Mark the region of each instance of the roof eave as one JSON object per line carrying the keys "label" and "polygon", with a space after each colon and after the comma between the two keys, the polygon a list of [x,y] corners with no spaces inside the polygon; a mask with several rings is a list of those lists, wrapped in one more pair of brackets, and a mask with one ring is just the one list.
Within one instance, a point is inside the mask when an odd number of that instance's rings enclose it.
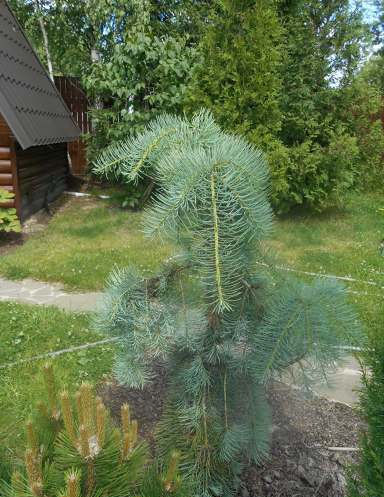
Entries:
{"label": "roof eave", "polygon": [[4,95],[0,91],[0,108],[3,109],[2,114],[13,134],[22,148],[26,149],[33,145],[33,142],[26,131],[17,119],[13,119],[8,116],[13,116],[13,110]]}

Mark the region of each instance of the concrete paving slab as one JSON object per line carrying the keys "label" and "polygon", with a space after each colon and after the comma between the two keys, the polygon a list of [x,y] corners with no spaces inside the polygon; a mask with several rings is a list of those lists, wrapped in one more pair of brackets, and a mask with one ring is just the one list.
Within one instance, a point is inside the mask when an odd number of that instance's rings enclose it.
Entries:
{"label": "concrete paving slab", "polygon": [[57,284],[50,284],[29,279],[21,281],[10,281],[0,277],[0,301],[16,301],[39,305],[53,305],[66,310],[78,312],[92,311],[96,310],[98,301],[100,300],[101,294],[96,292],[88,293],[67,293]]}
{"label": "concrete paving slab", "polygon": [[340,402],[346,403],[350,405],[357,405],[359,398],[359,392],[362,386],[362,373],[358,361],[352,356],[348,356],[343,362],[340,368],[333,374],[329,375],[330,386],[323,385],[315,388],[315,392],[321,396]]}
{"label": "concrete paving slab", "polygon": [[[314,394],[328,399],[337,402],[345,403],[352,406],[357,405],[359,398],[359,392],[362,386],[362,375],[358,361],[351,355],[346,357],[335,372],[328,374],[328,384],[319,384],[312,387]],[[291,377],[290,375],[285,375],[284,380],[287,384],[292,384]],[[293,384],[294,387],[300,388],[300,386]]]}
{"label": "concrete paving slab", "polygon": [[69,294],[60,296],[54,299],[53,304],[65,310],[72,311],[84,311],[82,312],[97,311],[101,297],[101,293],[89,293],[87,294],[75,294],[71,295]]}

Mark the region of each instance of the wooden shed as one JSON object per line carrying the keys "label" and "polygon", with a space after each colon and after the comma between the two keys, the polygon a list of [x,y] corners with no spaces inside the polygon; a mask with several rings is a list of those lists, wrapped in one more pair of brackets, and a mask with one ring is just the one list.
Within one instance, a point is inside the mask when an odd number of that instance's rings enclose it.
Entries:
{"label": "wooden shed", "polygon": [[0,0],[0,187],[15,193],[15,199],[7,205],[16,207],[20,220],[24,220],[59,196],[66,188],[69,171],[67,143],[77,140],[81,133],[65,103],[31,46],[5,0]]}

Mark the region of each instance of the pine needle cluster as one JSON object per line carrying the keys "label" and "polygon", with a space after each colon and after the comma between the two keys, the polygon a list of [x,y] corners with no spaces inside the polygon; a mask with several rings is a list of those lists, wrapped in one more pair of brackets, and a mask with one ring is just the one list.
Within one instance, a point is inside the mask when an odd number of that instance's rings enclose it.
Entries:
{"label": "pine needle cluster", "polygon": [[118,380],[132,387],[143,387],[152,377],[153,361],[163,361],[170,377],[167,408],[159,429],[159,443],[164,453],[176,448],[182,453],[181,469],[187,478],[197,478],[196,496],[232,496],[242,463],[247,459],[257,462],[268,456],[270,417],[265,391],[269,381],[293,365],[296,373],[306,382],[324,376],[342,355],[340,347],[360,339],[360,330],[355,314],[348,304],[344,289],[335,282],[321,279],[308,283],[281,277],[265,265],[255,265],[264,258],[263,240],[272,229],[272,212],[268,201],[269,185],[268,167],[262,153],[241,137],[222,132],[209,112],[201,111],[190,120],[167,115],[158,118],[141,134],[109,149],[99,158],[96,167],[99,172],[121,175],[133,182],[146,175],[158,183],[158,188],[151,206],[144,212],[144,232],[152,239],[169,239],[180,248],[180,253],[165,262],[160,273],[148,279],[132,267],[112,272],[105,294],[104,304],[96,323],[101,331],[119,338],[120,350],[115,369]]}
{"label": "pine needle cluster", "polygon": [[65,389],[59,395],[51,364],[43,368],[48,402],[40,403],[37,414],[26,423],[26,436],[27,444],[22,470],[14,471],[10,483],[3,482],[0,487],[0,494],[5,497],[161,497],[169,496],[182,497],[190,495],[179,476],[180,453],[173,450],[165,465],[149,459],[147,444],[139,439],[137,419],[132,419],[129,404],[122,404],[121,409],[120,427],[114,424],[102,399],[94,394],[92,386],[88,383],[83,383],[73,397]]}

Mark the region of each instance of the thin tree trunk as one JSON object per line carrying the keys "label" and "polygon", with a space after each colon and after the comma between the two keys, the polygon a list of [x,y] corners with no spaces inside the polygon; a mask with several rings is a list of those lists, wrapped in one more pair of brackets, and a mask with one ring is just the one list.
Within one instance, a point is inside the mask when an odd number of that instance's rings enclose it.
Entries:
{"label": "thin tree trunk", "polygon": [[[92,64],[97,64],[100,60],[100,55],[99,51],[95,48],[94,47],[91,51],[91,58]],[[103,102],[100,96],[95,96],[94,103],[94,105],[95,109],[99,110],[103,109]]]}
{"label": "thin tree trunk", "polygon": [[[49,47],[48,37],[47,34],[43,17],[42,17],[39,12],[39,16],[38,19],[43,38],[48,68],[48,72],[50,77],[53,82],[54,80],[53,69],[51,57]],[[37,6],[38,8],[39,10],[39,6]]]}

